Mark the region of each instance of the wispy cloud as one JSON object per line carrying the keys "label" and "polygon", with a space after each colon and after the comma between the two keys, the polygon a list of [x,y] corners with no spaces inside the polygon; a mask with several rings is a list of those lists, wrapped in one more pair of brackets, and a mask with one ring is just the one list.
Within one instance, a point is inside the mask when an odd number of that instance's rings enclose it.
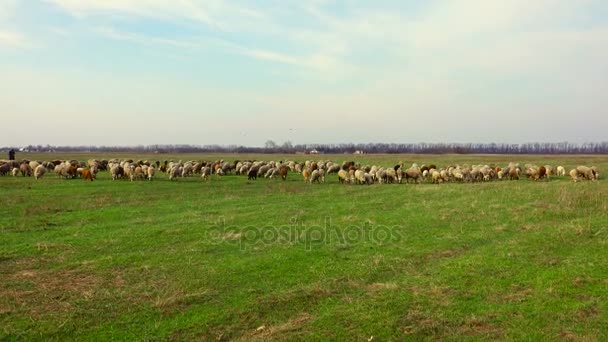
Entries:
{"label": "wispy cloud", "polygon": [[231,30],[231,24],[236,23],[244,18],[259,18],[263,16],[260,12],[246,7],[233,5],[226,1],[214,0],[197,1],[193,0],[177,0],[173,1],[151,0],[47,0],[77,17],[85,17],[105,15],[122,17],[127,16],[133,16],[153,18],[164,20],[170,20],[181,21],[185,20],[202,23],[217,30]]}
{"label": "wispy cloud", "polygon": [[15,48],[29,48],[33,46],[31,42],[28,41],[24,35],[18,32],[11,31],[5,30],[0,29],[0,46]]}

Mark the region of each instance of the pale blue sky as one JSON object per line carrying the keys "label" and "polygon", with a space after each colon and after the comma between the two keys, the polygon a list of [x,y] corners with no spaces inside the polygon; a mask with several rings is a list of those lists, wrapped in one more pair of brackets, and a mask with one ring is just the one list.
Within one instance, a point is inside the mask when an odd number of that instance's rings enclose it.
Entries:
{"label": "pale blue sky", "polygon": [[298,143],[377,142],[457,142],[608,141],[608,2],[604,0],[459,0],[343,1],[93,0],[0,0],[0,110],[4,129],[0,139],[0,146],[14,144],[126,145],[143,144],[240,144],[258,146],[268,139]]}

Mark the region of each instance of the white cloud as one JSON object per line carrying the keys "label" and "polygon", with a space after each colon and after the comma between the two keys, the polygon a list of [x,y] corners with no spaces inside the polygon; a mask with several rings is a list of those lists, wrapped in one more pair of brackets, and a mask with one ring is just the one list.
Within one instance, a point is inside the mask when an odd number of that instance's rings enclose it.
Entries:
{"label": "white cloud", "polygon": [[18,32],[11,31],[5,30],[0,29],[0,46],[4,46],[16,48],[24,48],[31,47],[31,44],[27,40],[24,35]]}
{"label": "white cloud", "polygon": [[262,14],[250,8],[235,6],[220,0],[207,0],[203,1],[185,0],[175,0],[171,1],[163,0],[89,0],[85,1],[79,0],[46,0],[60,7],[77,17],[84,17],[101,15],[120,16],[134,16],[179,21],[188,20],[203,23],[213,28],[221,30],[231,30],[231,25],[236,24],[244,19],[251,19],[260,18]]}

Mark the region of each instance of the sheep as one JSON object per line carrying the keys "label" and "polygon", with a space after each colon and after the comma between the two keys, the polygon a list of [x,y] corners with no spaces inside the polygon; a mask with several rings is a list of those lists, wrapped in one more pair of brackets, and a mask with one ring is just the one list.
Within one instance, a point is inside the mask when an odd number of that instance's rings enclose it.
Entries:
{"label": "sheep", "polygon": [[257,173],[257,177],[262,177],[271,169],[271,165],[265,164],[267,165],[264,165],[259,168]]}
{"label": "sheep", "polygon": [[546,167],[544,166],[540,166],[538,169],[538,179],[547,178],[549,177],[548,171]]}
{"label": "sheep", "polygon": [[578,171],[579,175],[583,177],[587,180],[596,180],[595,172],[592,168],[585,166],[577,166],[576,170]]}
{"label": "sheep", "polygon": [[421,179],[421,170],[418,166],[413,166],[405,170],[405,173],[406,183],[409,182],[409,179],[414,179],[415,183],[419,183]]}
{"label": "sheep", "polygon": [[311,174],[309,170],[308,169],[304,169],[302,173],[302,174],[304,181],[308,182],[310,179]]}
{"label": "sheep", "polygon": [[27,176],[29,177],[33,174],[32,169],[29,164],[24,162],[24,163],[21,164],[19,169],[23,177]]}
{"label": "sheep", "polygon": [[355,179],[358,184],[364,184],[366,183],[365,176],[364,177],[365,173],[363,170],[356,170],[354,174]]}
{"label": "sheep", "polygon": [[327,174],[338,173],[341,168],[340,169],[340,165],[336,164],[333,164],[327,168]]}
{"label": "sheep", "polygon": [[397,180],[396,171],[392,168],[390,168],[386,170],[386,182],[389,183],[393,183]]}
{"label": "sheep", "polygon": [[142,167],[140,166],[139,166],[135,168],[133,174],[132,172],[131,179],[132,181],[138,179],[143,179],[145,178],[145,174]]}
{"label": "sheep", "polygon": [[193,164],[188,162],[189,163],[184,164],[183,168],[182,166],[181,175],[182,177],[186,177],[190,176],[193,172],[194,168]]}
{"label": "sheep", "polygon": [[350,178],[348,172],[345,170],[342,169],[337,172],[339,182],[342,184],[350,183]]}
{"label": "sheep", "polygon": [[318,169],[320,182],[323,183],[325,182],[325,176],[326,172],[324,168],[320,168]]}
{"label": "sheep", "polygon": [[258,175],[259,167],[255,166],[254,166],[248,171],[247,176],[248,174],[248,180],[256,180]]}
{"label": "sheep", "polygon": [[35,170],[40,163],[37,161],[31,161],[30,160],[29,165],[31,169],[31,170]]}
{"label": "sheep", "polygon": [[182,175],[182,171],[180,166],[179,165],[175,165],[175,166],[169,169],[169,177],[170,181],[174,181],[173,180],[177,181],[181,173]]}
{"label": "sheep", "polygon": [[284,165],[280,167],[279,172],[282,179],[284,182],[287,178],[287,175],[290,169],[290,167]]}
{"label": "sheep", "polygon": [[0,175],[5,175],[9,173],[12,169],[8,163],[4,163],[6,164],[0,164]]}
{"label": "sheep", "polygon": [[566,175],[566,171],[564,167],[563,166],[559,166],[556,168],[556,172],[557,176],[564,176]]}
{"label": "sheep", "polygon": [[147,168],[146,172],[148,180],[150,181],[154,178],[155,172],[155,167],[151,166]]}
{"label": "sheep", "polygon": [[38,165],[34,171],[34,177],[36,180],[42,178],[42,177],[46,172],[47,171],[46,167],[42,165]]}
{"label": "sheep", "polygon": [[315,170],[314,169],[310,175],[310,183],[312,184],[316,182],[320,184],[322,180],[322,177],[318,169]]}
{"label": "sheep", "polygon": [[350,161],[346,162],[345,160],[342,165],[342,170],[348,171],[355,166],[355,162],[354,161]]}
{"label": "sheep", "polygon": [[465,179],[464,173],[459,169],[455,169],[452,174],[455,180],[461,182],[463,182]]}
{"label": "sheep", "polygon": [[599,180],[600,176],[600,174],[598,168],[594,166],[592,166],[591,169],[594,174],[595,180]]}
{"label": "sheep", "polygon": [[508,173],[510,181],[511,180],[519,180],[519,177],[521,170],[519,167],[511,167]]}
{"label": "sheep", "polygon": [[119,165],[114,165],[116,166],[111,167],[110,172],[112,176],[112,180],[116,180],[123,177],[124,175],[124,169],[123,167]]}
{"label": "sheep", "polygon": [[204,180],[202,181],[206,181],[210,179],[211,171],[210,167],[206,166],[201,168],[201,178]]}
{"label": "sheep", "polygon": [[364,173],[363,178],[364,176],[365,184],[369,185],[373,184],[374,180],[373,182],[372,176],[368,173]]}
{"label": "sheep", "polygon": [[11,171],[12,176],[16,177],[17,175],[18,177],[19,172],[19,168],[13,168]]}
{"label": "sheep", "polygon": [[580,181],[579,173],[577,169],[572,169],[569,173],[570,176],[573,182],[577,182]]}
{"label": "sheep", "polygon": [[401,184],[404,176],[404,172],[402,168],[398,168],[396,171],[397,182],[400,184]]}
{"label": "sheep", "polygon": [[91,171],[87,169],[83,169],[81,175],[81,176],[84,181],[88,180],[93,181],[93,177]]}
{"label": "sheep", "polygon": [[441,176],[440,172],[436,170],[433,170],[430,172],[432,181],[434,184],[438,184],[444,181],[443,180],[441,177]]}
{"label": "sheep", "polygon": [[381,184],[386,181],[387,175],[387,173],[385,169],[383,168],[381,168],[377,170],[375,175],[378,182],[379,183]]}

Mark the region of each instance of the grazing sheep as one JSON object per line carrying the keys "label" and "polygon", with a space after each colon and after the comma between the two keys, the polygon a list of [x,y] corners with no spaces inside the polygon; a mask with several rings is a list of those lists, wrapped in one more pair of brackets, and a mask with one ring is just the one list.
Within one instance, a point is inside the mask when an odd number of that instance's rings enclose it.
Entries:
{"label": "grazing sheep", "polygon": [[591,167],[593,174],[594,172],[595,180],[598,180],[600,178],[600,174],[598,168],[594,166]]}
{"label": "grazing sheep", "polygon": [[355,166],[355,162],[353,161],[347,161],[349,162],[344,162],[342,165],[342,170],[348,171]]}
{"label": "grazing sheep", "polygon": [[211,172],[211,168],[207,166],[203,167],[202,166],[201,173],[201,177],[203,180],[204,181],[210,180]]}
{"label": "grazing sheep", "polygon": [[432,183],[437,184],[441,183],[443,182],[443,178],[442,180],[441,176],[440,172],[436,170],[433,170],[430,172],[431,176]]}
{"label": "grazing sheep", "polygon": [[124,175],[124,169],[123,167],[119,165],[114,165],[116,166],[111,167],[110,172],[112,176],[112,180],[116,180],[123,177]]}
{"label": "grazing sheep", "polygon": [[34,177],[36,180],[42,178],[42,177],[46,172],[47,171],[46,167],[42,165],[38,165],[34,171]]}
{"label": "grazing sheep", "polygon": [[310,175],[311,177],[310,171],[308,169],[305,169],[302,171],[302,175],[305,182],[306,180],[306,182],[310,180]]}
{"label": "grazing sheep", "polygon": [[334,164],[333,164],[327,168],[327,174],[338,173],[341,168],[340,169],[340,165]]}
{"label": "grazing sheep", "polygon": [[81,176],[84,181],[88,180],[93,181],[93,176],[89,169],[83,169],[81,175]]}
{"label": "grazing sheep", "polygon": [[12,169],[8,163],[4,164],[0,164],[0,175],[4,176],[5,175],[9,173]]}
{"label": "grazing sheep", "polygon": [[28,176],[28,177],[32,176],[33,171],[29,164],[30,163],[23,163],[21,164],[19,169],[23,177]]}
{"label": "grazing sheep", "polygon": [[595,172],[592,168],[585,166],[579,166],[575,169],[578,171],[579,175],[583,177],[587,180],[596,180],[595,173]]}
{"label": "grazing sheep", "polygon": [[519,180],[519,177],[521,170],[519,167],[513,167],[509,169],[509,179],[512,180]]}
{"label": "grazing sheep", "polygon": [[544,178],[548,178],[547,168],[544,166],[540,166],[538,169],[538,178],[537,180]]}
{"label": "grazing sheep", "polygon": [[179,165],[175,165],[175,166],[169,169],[169,177],[170,181],[174,181],[173,180],[177,181],[181,173],[182,175],[182,171],[180,166]]}
{"label": "grazing sheep", "polygon": [[311,184],[316,182],[320,184],[322,180],[321,174],[320,173],[318,169],[313,171],[312,172],[310,175],[310,182]]}
{"label": "grazing sheep", "polygon": [[557,176],[564,176],[566,175],[566,171],[564,167],[562,166],[558,166],[556,170],[557,170],[556,172]]}
{"label": "grazing sheep", "polygon": [[29,165],[31,169],[31,170],[35,170],[38,165],[39,165],[41,164],[37,161],[31,161],[30,160]]}
{"label": "grazing sheep", "polygon": [[19,172],[19,168],[14,168],[11,170],[12,176],[16,177],[17,175],[18,177]]}
{"label": "grazing sheep", "polygon": [[249,170],[247,174],[248,176],[248,180],[256,180],[257,178],[258,173],[259,169],[256,165]]}
{"label": "grazing sheep", "polygon": [[133,173],[132,174],[132,178],[131,180],[143,179],[146,178],[146,174],[141,166],[139,166],[135,168]]}
{"label": "grazing sheep", "polygon": [[406,182],[407,184],[411,178],[416,183],[420,183],[421,179],[421,170],[418,166],[413,166],[405,170],[405,174]]}
{"label": "grazing sheep", "polygon": [[150,181],[154,178],[155,172],[155,167],[151,166],[147,168],[146,172],[148,180]]}
{"label": "grazing sheep", "polygon": [[363,170],[356,170],[354,174],[355,179],[358,185],[359,184],[364,184],[366,183],[365,176],[364,177],[365,173]]}
{"label": "grazing sheep", "polygon": [[349,175],[347,171],[343,169],[342,169],[337,172],[339,182],[342,184],[350,183],[350,179]]}
{"label": "grazing sheep", "polygon": [[283,180],[285,181],[287,177],[287,175],[290,169],[290,167],[283,165],[285,166],[281,166],[279,170],[279,173],[282,179]]}
{"label": "grazing sheep", "polygon": [[392,183],[396,182],[397,178],[396,171],[392,168],[390,168],[386,170],[386,183]]}
{"label": "grazing sheep", "polygon": [[577,169],[572,169],[569,173],[570,176],[573,182],[577,182],[580,181],[579,172],[578,173]]}

